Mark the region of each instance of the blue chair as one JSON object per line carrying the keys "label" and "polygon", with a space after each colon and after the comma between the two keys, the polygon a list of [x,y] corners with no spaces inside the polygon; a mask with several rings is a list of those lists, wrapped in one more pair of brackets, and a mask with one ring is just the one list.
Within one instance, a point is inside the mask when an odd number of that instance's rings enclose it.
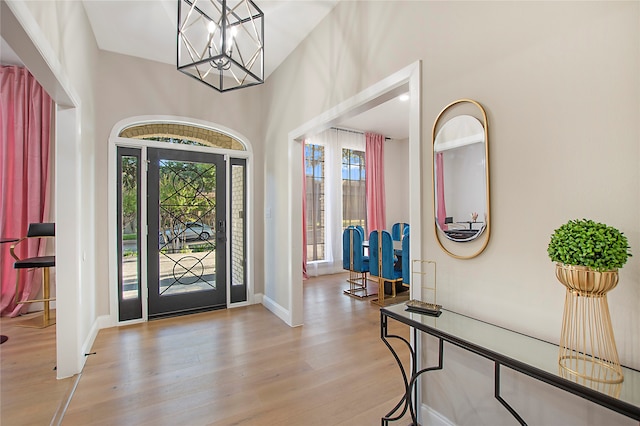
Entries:
{"label": "blue chair", "polygon": [[407,232],[402,241],[402,282],[404,286],[409,287],[411,278],[410,261],[410,237]]}
{"label": "blue chair", "polygon": [[393,241],[390,232],[383,230],[377,230],[370,233],[369,242],[369,250],[370,258],[369,267],[370,277],[378,279],[378,298],[371,301],[381,306],[385,306],[385,285],[388,281],[390,284],[391,303],[398,303],[394,300],[396,297],[396,285],[402,286],[402,270],[398,269],[394,267],[397,260],[394,254]]}
{"label": "blue chair", "polygon": [[393,223],[391,236],[394,241],[401,241],[403,236],[404,236],[405,229],[409,229],[409,224],[403,222]]}
{"label": "blue chair", "polygon": [[348,281],[350,285],[349,289],[343,291],[344,293],[351,296],[362,298],[374,295],[368,293],[367,286],[367,274],[369,271],[369,257],[363,255],[363,232],[355,226],[350,226],[343,231],[343,269],[347,270],[350,272]]}

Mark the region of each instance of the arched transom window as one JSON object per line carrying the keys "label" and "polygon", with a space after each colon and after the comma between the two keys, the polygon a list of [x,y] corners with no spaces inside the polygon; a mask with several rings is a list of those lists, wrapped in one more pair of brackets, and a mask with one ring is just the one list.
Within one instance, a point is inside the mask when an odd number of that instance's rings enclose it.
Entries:
{"label": "arched transom window", "polygon": [[173,123],[148,123],[130,126],[124,129],[119,133],[118,137],[138,139],[166,141],[170,143],[195,145],[227,149],[241,151],[246,151],[246,147],[239,141],[225,134],[209,129],[192,125]]}

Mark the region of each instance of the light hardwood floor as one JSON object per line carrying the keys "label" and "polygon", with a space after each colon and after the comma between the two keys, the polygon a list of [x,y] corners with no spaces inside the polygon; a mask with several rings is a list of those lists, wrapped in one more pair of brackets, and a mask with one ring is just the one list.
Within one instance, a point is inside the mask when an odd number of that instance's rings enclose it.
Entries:
{"label": "light hardwood floor", "polygon": [[58,411],[63,411],[59,404],[68,399],[74,382],[73,378],[56,380],[56,356],[55,325],[44,329],[25,328],[15,325],[39,314],[30,314],[17,318],[0,317],[0,334],[7,335],[9,339],[0,346],[0,425],[5,426],[49,425]]}
{"label": "light hardwood floor", "polygon": [[[159,320],[137,325],[101,330],[92,349],[96,354],[89,357],[61,423],[68,425],[380,425],[380,418],[395,405],[403,391],[401,373],[379,335],[379,308],[368,301],[355,299],[341,294],[347,286],[345,273],[307,280],[304,285],[305,317],[304,327],[291,328],[260,305]],[[50,356],[31,356],[18,373],[13,371],[19,361],[6,343],[0,346],[2,358],[2,425],[49,424],[75,380],[53,381],[44,376],[53,376]],[[36,353],[48,353],[55,337],[48,337],[23,349]],[[397,324],[392,332],[408,337],[408,330]],[[17,334],[9,337],[19,351],[22,337]],[[31,386],[38,388],[39,380],[46,393],[31,393]],[[50,399],[52,403],[40,408],[42,399]],[[407,349],[399,351],[407,358]]]}

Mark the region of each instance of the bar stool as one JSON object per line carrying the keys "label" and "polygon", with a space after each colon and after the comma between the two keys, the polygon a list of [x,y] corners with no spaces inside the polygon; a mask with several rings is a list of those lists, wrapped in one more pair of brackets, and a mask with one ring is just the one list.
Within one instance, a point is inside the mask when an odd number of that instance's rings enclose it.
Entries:
{"label": "bar stool", "polygon": [[[42,316],[42,320],[36,318],[16,324],[20,326],[40,328],[44,328],[55,324],[55,316],[50,311],[50,302],[56,300],[50,296],[50,273],[49,268],[55,267],[55,256],[38,256],[21,259],[15,254],[15,247],[24,241],[30,238],[43,238],[55,236],[55,223],[30,223],[26,237],[23,237],[10,247],[10,253],[15,260],[14,269],[17,269],[15,304],[22,304],[38,302],[43,302],[44,308]],[[34,268],[43,269],[43,299],[36,299],[20,300],[19,291],[19,284],[20,270]]]}

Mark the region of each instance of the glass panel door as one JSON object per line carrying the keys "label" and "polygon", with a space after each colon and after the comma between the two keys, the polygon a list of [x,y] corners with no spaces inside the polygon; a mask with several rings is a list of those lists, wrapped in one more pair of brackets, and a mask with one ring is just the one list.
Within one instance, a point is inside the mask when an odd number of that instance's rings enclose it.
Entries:
{"label": "glass panel door", "polygon": [[118,285],[119,321],[125,321],[142,318],[142,309],[140,248],[141,238],[140,226],[141,222],[140,211],[141,194],[140,187],[141,176],[140,161],[141,155],[139,149],[119,147],[117,151],[117,170],[118,238]]}
{"label": "glass panel door", "polygon": [[246,242],[245,238],[246,232],[245,216],[246,208],[246,159],[231,159],[231,177],[230,192],[231,190],[230,226],[231,282],[231,292],[230,299],[231,303],[243,302],[247,300],[246,267]]}
{"label": "glass panel door", "polygon": [[148,260],[149,318],[153,317],[226,307],[226,237],[225,208],[225,164],[223,155],[161,149],[149,149],[148,192]]}

